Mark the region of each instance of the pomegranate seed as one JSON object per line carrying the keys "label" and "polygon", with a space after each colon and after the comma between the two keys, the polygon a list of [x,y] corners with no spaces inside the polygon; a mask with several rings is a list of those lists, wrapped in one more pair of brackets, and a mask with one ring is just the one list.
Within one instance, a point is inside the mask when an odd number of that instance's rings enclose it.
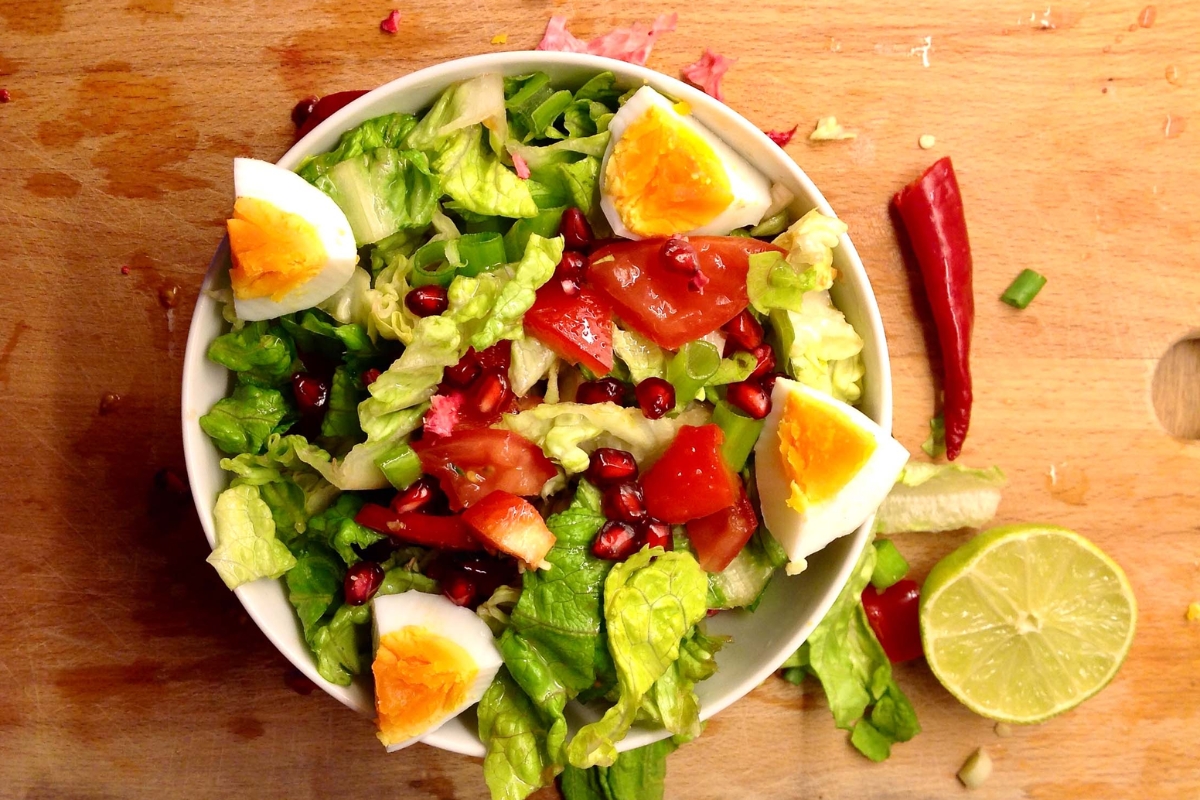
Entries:
{"label": "pomegranate seed", "polygon": [[508,401],[512,399],[512,395],[507,377],[502,373],[492,370],[488,370],[477,379],[468,393],[465,401],[467,406],[475,411],[479,416],[487,418],[499,413]]}
{"label": "pomegranate seed", "polygon": [[660,252],[666,268],[671,271],[690,276],[698,272],[700,268],[698,254],[694,247],[686,238],[679,236],[672,236],[665,240]]}
{"label": "pomegranate seed", "polygon": [[709,618],[716,616],[720,611],[720,609],[711,608],[706,611],[706,617]]}
{"label": "pomegranate seed", "polygon": [[761,378],[774,369],[776,365],[776,358],[772,347],[765,343],[763,343],[749,351],[757,360],[757,365],[748,377],[754,379]]}
{"label": "pomegranate seed", "polygon": [[398,540],[386,536],[364,548],[358,550],[364,561],[380,563],[384,562],[393,555],[396,550],[403,546]]}
{"label": "pomegranate seed", "polygon": [[563,236],[566,249],[582,251],[588,249],[594,241],[594,235],[590,224],[581,210],[575,207],[570,207],[565,210],[560,223],[559,233]]}
{"label": "pomegranate seed", "polygon": [[412,484],[406,489],[394,496],[390,504],[391,509],[397,513],[421,511],[441,495],[441,490],[433,476],[425,475]]}
{"label": "pomegranate seed", "polygon": [[589,466],[586,472],[586,478],[597,487],[604,488],[626,480],[635,480],[638,475],[638,466],[631,453],[614,448],[601,447],[591,453]]}
{"label": "pomegranate seed", "polygon": [[612,402],[620,405],[625,395],[625,386],[618,380],[612,377],[581,383],[576,392],[576,402],[583,404],[593,404],[605,402]]}
{"label": "pomegranate seed", "polygon": [[345,576],[344,583],[345,600],[347,604],[356,606],[362,605],[371,599],[378,590],[385,576],[383,568],[378,563],[367,561],[362,561],[350,566]]}
{"label": "pomegranate seed", "polygon": [[406,294],[404,302],[407,308],[418,317],[426,317],[442,314],[448,307],[448,294],[446,288],[436,285],[428,285],[412,289]]}
{"label": "pomegranate seed", "polygon": [[645,537],[647,546],[652,547],[661,547],[668,551],[673,550],[673,535],[670,525],[660,520],[653,518],[647,518],[640,523],[641,530]]}
{"label": "pomegranate seed", "polygon": [[297,129],[302,127],[314,110],[319,98],[311,95],[297,102],[291,112],[291,119]]}
{"label": "pomegranate seed", "polygon": [[601,527],[592,544],[592,552],[596,557],[604,560],[619,561],[626,559],[641,548],[642,541],[635,527],[626,522],[614,520],[610,520]]}
{"label": "pomegranate seed", "polygon": [[771,399],[761,384],[756,381],[749,380],[731,384],[726,387],[726,401],[749,416],[754,419],[763,419],[771,410]]}
{"label": "pomegranate seed", "polygon": [[626,481],[609,487],[605,492],[602,499],[602,509],[607,518],[628,522],[637,522],[645,518],[647,514],[640,485],[632,481]]}
{"label": "pomegranate seed", "polygon": [[645,417],[649,419],[659,419],[674,408],[676,403],[674,386],[664,379],[656,377],[650,377],[637,384],[635,391],[637,402]]}
{"label": "pomegranate seed", "polygon": [[392,10],[386,18],[382,20],[379,27],[381,31],[390,34],[395,34],[398,32],[401,15],[398,10]]}
{"label": "pomegranate seed", "polygon": [[10,91],[6,88],[0,88],[0,103],[7,103],[11,101],[11,95]]}
{"label": "pomegranate seed", "polygon": [[[476,359],[483,370],[492,369],[500,372],[507,373],[511,365],[511,350],[512,342],[508,340],[501,340],[494,345],[476,354]],[[468,352],[474,352],[472,348]]]}
{"label": "pomegranate seed", "polygon": [[185,479],[172,469],[164,467],[156,472],[154,479],[155,487],[159,490],[168,494],[180,497],[187,495],[189,491],[189,486]]}
{"label": "pomegranate seed", "polygon": [[564,252],[560,261],[555,270],[555,277],[562,281],[571,281],[577,284],[583,280],[586,264],[586,259],[581,253],[569,250]]}
{"label": "pomegranate seed", "polygon": [[777,372],[770,372],[763,376],[761,380],[764,390],[769,397],[772,393],[777,379],[781,377],[786,377],[785,373]]}
{"label": "pomegranate seed", "polygon": [[696,270],[689,279],[688,284],[688,290],[697,293],[702,292],[703,288],[711,281],[702,271]]}
{"label": "pomegranate seed", "polygon": [[444,580],[440,581],[442,594],[459,606],[467,607],[473,604],[477,594],[477,588],[474,580],[463,572],[456,572],[447,576]]}
{"label": "pomegranate seed", "polygon": [[473,351],[469,351],[456,365],[444,369],[443,380],[451,386],[460,389],[465,389],[472,384],[481,372],[481,367],[473,356]]}
{"label": "pomegranate seed", "polygon": [[303,415],[321,411],[327,403],[329,391],[328,383],[307,373],[298,373],[292,377],[292,387],[295,398]]}
{"label": "pomegranate seed", "polygon": [[748,309],[745,309],[723,326],[721,330],[727,334],[727,348],[730,342],[734,343],[737,348],[750,351],[762,343],[764,334],[762,326],[754,317]]}
{"label": "pomegranate seed", "polygon": [[362,373],[362,381],[365,387],[373,384],[382,374],[380,370],[376,368],[369,368]]}

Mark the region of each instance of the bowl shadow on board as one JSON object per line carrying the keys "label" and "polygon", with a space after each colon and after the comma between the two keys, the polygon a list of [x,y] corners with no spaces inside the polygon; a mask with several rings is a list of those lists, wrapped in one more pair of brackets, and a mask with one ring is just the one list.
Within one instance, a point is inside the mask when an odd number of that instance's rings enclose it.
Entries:
{"label": "bowl shadow on board", "polygon": [[[293,170],[305,155],[329,151],[342,132],[383,113],[424,110],[447,85],[491,70],[515,76],[543,70],[560,86],[577,87],[600,71],[612,71],[624,88],[647,84],[691,106],[694,116],[773,180],[784,183],[797,197],[791,209],[796,216],[814,207],[833,214],[822,195],[792,160],[751,123],[693,87],[645,68],[594,56],[540,52],[514,52],[478,56],[441,64],[394,81],[341,109],[299,142],[278,163]],[[768,587],[756,612],[725,612],[707,621],[709,632],[734,638],[717,656],[718,672],[696,688],[705,720],[752,690],[798,647],[832,604],[869,536],[870,520],[860,530],[840,539],[809,559],[808,571],[794,578],[779,574]],[[183,425],[188,468],[198,512],[211,545],[213,539],[212,506],[228,479],[221,473],[215,448],[201,432],[195,420],[229,389],[230,375],[203,357],[208,343],[224,328],[216,302],[203,295],[196,308],[185,359]],[[891,427],[891,389],[888,356],[878,309],[865,272],[849,239],[843,236],[833,261],[841,276],[832,297],[864,340],[864,393],[859,407],[889,432]],[[260,580],[239,588],[236,593],[252,618],[282,653],[328,693],[364,714],[374,713],[369,675],[360,676],[351,687],[339,687],[320,679],[281,581]],[[472,756],[483,756],[474,709],[425,737],[428,744]],[[635,726],[618,748],[623,751],[665,738],[669,733],[658,727]],[[228,267],[228,252],[223,243],[215,255],[204,284],[208,288]],[[568,717],[574,726],[596,716],[597,711],[573,704]]]}

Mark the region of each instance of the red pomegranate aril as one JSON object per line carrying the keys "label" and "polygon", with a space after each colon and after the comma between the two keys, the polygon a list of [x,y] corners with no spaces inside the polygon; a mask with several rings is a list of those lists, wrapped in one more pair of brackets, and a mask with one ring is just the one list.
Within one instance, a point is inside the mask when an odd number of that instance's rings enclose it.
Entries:
{"label": "red pomegranate aril", "polygon": [[384,579],[385,573],[382,567],[377,563],[369,561],[360,561],[350,566],[344,578],[344,591],[346,604],[355,606],[362,605],[370,600],[378,590]]}
{"label": "red pomegranate aril", "polygon": [[294,395],[301,412],[305,415],[320,411],[327,405],[329,390],[328,383],[308,373],[298,373],[292,377],[292,386]]}
{"label": "red pomegranate aril", "polygon": [[512,396],[507,377],[498,371],[489,370],[481,375],[473,384],[466,397],[466,405],[478,415],[485,418],[498,414]]}
{"label": "red pomegranate aril", "polygon": [[730,342],[736,345],[736,349],[741,349],[749,351],[761,344],[763,340],[764,332],[762,326],[754,317],[748,309],[744,310],[720,328],[727,336],[727,349]]}
{"label": "red pomegranate aril", "polygon": [[642,544],[642,540],[634,526],[626,522],[614,520],[610,520],[603,525],[593,541],[592,546],[593,555],[603,560],[616,561],[624,560],[639,550]]}
{"label": "red pomegranate aril", "polygon": [[481,372],[481,367],[469,352],[456,364],[445,369],[443,375],[443,380],[451,386],[460,389],[465,389],[472,384]]}
{"label": "red pomegranate aril", "polygon": [[612,402],[620,405],[625,393],[625,386],[618,380],[614,378],[604,378],[597,380],[583,382],[576,391],[576,402],[582,404],[593,404],[605,402]]}
{"label": "red pomegranate aril", "polygon": [[563,254],[561,259],[555,270],[555,277],[561,281],[570,281],[577,284],[583,280],[586,264],[584,255],[576,251],[567,250]]}
{"label": "red pomegranate aril", "polygon": [[291,119],[297,128],[302,127],[312,113],[315,108],[319,98],[310,95],[296,103],[291,112]]}
{"label": "red pomegranate aril", "polygon": [[784,373],[778,372],[770,372],[762,377],[761,382],[764,390],[769,397],[772,393],[777,379],[781,377],[787,377]]}
{"label": "red pomegranate aril", "polygon": [[405,489],[394,496],[390,504],[391,509],[397,513],[415,512],[424,510],[442,494],[441,490],[436,480],[431,476],[425,475]]}
{"label": "red pomegranate aril", "polygon": [[369,368],[362,373],[362,381],[365,387],[368,387],[374,383],[382,374],[380,370],[376,368]]}
{"label": "red pomegranate aril", "polygon": [[711,281],[702,271],[696,270],[689,279],[688,286],[689,291],[698,293],[703,291],[703,288]]}
{"label": "red pomegranate aril", "polygon": [[670,525],[660,520],[648,517],[639,524],[646,541],[646,545],[650,547],[661,547],[668,551],[673,550],[673,535]]}
{"label": "red pomegranate aril", "polygon": [[404,302],[407,308],[418,317],[426,317],[442,314],[448,307],[448,294],[446,288],[436,285],[428,285],[412,289],[406,294]]}
{"label": "red pomegranate aril", "polygon": [[575,207],[569,207],[564,211],[560,224],[559,233],[563,236],[566,249],[580,251],[587,250],[594,241],[594,235],[590,224],[581,210]]}
{"label": "red pomegranate aril", "polygon": [[650,377],[637,384],[635,388],[635,395],[639,406],[646,418],[651,419],[659,419],[674,408],[676,403],[675,390],[672,384],[662,378]]}
{"label": "red pomegranate aril", "polygon": [[696,249],[686,238],[679,236],[671,236],[663,243],[660,254],[666,269],[681,274],[691,276],[699,271],[699,259]]}
{"label": "red pomegranate aril", "polygon": [[637,479],[638,473],[638,466],[635,459],[629,452],[613,448],[602,447],[591,453],[589,465],[586,471],[585,476],[591,483],[600,488],[605,488],[624,481]]}
{"label": "red pomegranate aril", "polygon": [[453,572],[440,581],[440,587],[443,595],[459,606],[466,607],[473,605],[477,594],[477,587],[474,580],[463,572]]}
{"label": "red pomegranate aril", "polygon": [[771,399],[760,382],[750,380],[728,385],[726,391],[726,401],[749,416],[754,419],[764,419],[771,410]]}
{"label": "red pomegranate aril", "polygon": [[639,485],[632,481],[625,481],[609,487],[602,496],[602,510],[606,517],[610,519],[635,523],[647,517],[642,491]]}
{"label": "red pomegranate aril", "polygon": [[749,351],[757,360],[757,365],[751,373],[749,378],[754,379],[759,379],[775,369],[776,363],[776,358],[772,347],[765,343],[763,343]]}

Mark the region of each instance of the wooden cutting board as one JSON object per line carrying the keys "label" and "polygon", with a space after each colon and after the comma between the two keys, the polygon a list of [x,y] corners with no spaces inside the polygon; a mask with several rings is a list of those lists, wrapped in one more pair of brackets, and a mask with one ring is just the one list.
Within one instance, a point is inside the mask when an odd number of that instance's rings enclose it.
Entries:
{"label": "wooden cutting board", "polygon": [[[1200,623],[1185,622],[1187,603],[1200,599],[1200,444],[1200,371],[1200,344],[1167,350],[1200,327],[1200,5],[1076,0],[1047,8],[1030,2],[833,3],[481,2],[410,3],[394,37],[378,30],[389,4],[329,0],[244,3],[215,0],[0,0],[0,83],[12,96],[0,109],[0,479],[3,560],[0,572],[0,795],[23,798],[209,797],[472,798],[485,795],[479,762],[421,746],[386,757],[363,720],[320,693],[297,693],[287,665],[203,562],[207,549],[189,499],[153,482],[160,469],[183,471],[178,421],[180,368],[190,310],[230,205],[230,157],[278,158],[291,141],[290,107],[303,96],[372,86],[440,61],[473,53],[534,47],[550,14],[566,14],[580,36],[678,9],[680,27],[657,45],[649,65],[672,75],[709,47],[739,60],[724,82],[728,103],[763,128],[800,128],[789,149],[845,220],[871,274],[889,336],[896,388],[896,436],[915,451],[936,404],[923,313],[915,302],[886,209],[892,193],[940,155],[952,154],[965,197],[976,266],[975,414],[963,461],[1001,465],[1011,478],[998,521],[1040,520],[1071,526],[1093,539],[1126,568],[1141,605],[1138,635],[1128,662],[1111,687],[1072,714],[1003,739],[946,694],[920,662],[897,669],[925,731],[879,766],[864,761],[835,729],[820,690],[771,680],[712,721],[703,737],[671,757],[667,795],[676,798],[928,798],[960,795],[954,773],[971,750],[984,744],[995,759],[995,773],[978,797],[1200,797]],[[967,535],[907,535],[899,542],[920,576]],[[1023,266],[1045,273],[1050,282],[1028,311],[1013,311],[996,298]],[[836,115],[859,138],[825,145],[805,141],[818,116]],[[928,152],[916,144],[924,133],[938,140]]]}

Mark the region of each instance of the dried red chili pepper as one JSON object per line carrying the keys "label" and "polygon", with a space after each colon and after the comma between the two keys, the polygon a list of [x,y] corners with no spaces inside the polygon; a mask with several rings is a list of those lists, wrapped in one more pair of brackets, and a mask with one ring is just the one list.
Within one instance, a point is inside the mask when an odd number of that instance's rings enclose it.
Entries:
{"label": "dried red chili pepper", "polygon": [[921,272],[933,315],[943,356],[944,370],[944,412],[947,458],[952,461],[959,455],[968,430],[973,396],[969,361],[974,312],[971,254],[960,192],[950,159],[946,157],[936,162],[919,178],[896,194],[893,201],[906,229]]}

